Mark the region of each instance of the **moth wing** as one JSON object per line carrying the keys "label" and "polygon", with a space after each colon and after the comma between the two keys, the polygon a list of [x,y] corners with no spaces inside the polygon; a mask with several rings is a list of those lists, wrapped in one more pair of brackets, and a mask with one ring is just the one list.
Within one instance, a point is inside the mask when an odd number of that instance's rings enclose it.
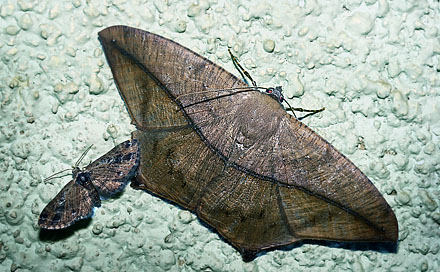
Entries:
{"label": "moth wing", "polygon": [[129,181],[136,173],[140,158],[140,154],[138,142],[135,138],[132,140],[128,140],[118,145],[104,155],[87,166],[86,169],[90,174],[92,183],[100,195],[101,199],[106,199],[123,190]]}
{"label": "moth wing", "polygon": [[93,207],[100,207],[100,200],[96,190],[90,190],[78,184],[72,179],[46,206],[41,213],[39,217],[38,224],[42,229],[63,229],[69,227],[77,221],[84,219],[89,218],[93,215]]}

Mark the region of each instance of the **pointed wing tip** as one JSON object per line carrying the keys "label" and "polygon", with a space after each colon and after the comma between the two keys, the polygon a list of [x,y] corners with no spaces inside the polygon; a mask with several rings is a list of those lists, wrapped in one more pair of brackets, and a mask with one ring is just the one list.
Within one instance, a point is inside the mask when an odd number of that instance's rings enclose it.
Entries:
{"label": "pointed wing tip", "polygon": [[[381,223],[378,223],[374,225],[375,232],[375,236],[370,236],[360,237],[359,242],[375,242],[394,243],[398,243],[398,222],[396,216],[389,206],[388,212],[389,211],[388,215],[383,218]],[[353,241],[357,241],[354,238]]]}
{"label": "pointed wing tip", "polygon": [[384,242],[397,243],[398,241],[398,232],[399,234],[398,222],[395,214],[387,202],[387,210],[388,214],[386,217],[386,221],[383,223],[382,228],[383,233],[382,238],[379,242]]}
{"label": "pointed wing tip", "polygon": [[[398,241],[398,223],[394,214],[394,213],[388,218],[388,222],[381,226],[376,225],[375,229],[376,229],[375,235],[374,236],[362,237],[357,241],[362,242],[376,242],[393,243],[397,243]],[[355,241],[358,239],[354,239],[351,241]]]}
{"label": "pointed wing tip", "polygon": [[105,36],[110,32],[116,30],[125,28],[129,28],[128,26],[122,25],[115,25],[107,27],[102,30],[98,32],[98,36],[101,37]]}
{"label": "pointed wing tip", "polygon": [[239,253],[241,253],[242,259],[245,262],[250,262],[254,260],[257,256],[258,251],[248,250],[243,250]]}
{"label": "pointed wing tip", "polygon": [[105,28],[102,30],[98,32],[98,39],[102,42],[103,40],[107,40],[107,41],[115,36],[116,33],[120,34],[131,30],[132,31],[139,30],[136,28],[125,25],[114,25]]}
{"label": "pointed wing tip", "polygon": [[386,241],[388,242],[397,243],[398,241],[398,236],[399,232],[398,223],[397,219],[394,213],[392,213],[391,225],[389,229],[386,234]]}
{"label": "pointed wing tip", "polygon": [[103,46],[113,40],[116,35],[114,34],[125,31],[124,29],[126,29],[130,28],[130,27],[122,25],[115,25],[106,28],[98,32],[98,39]]}

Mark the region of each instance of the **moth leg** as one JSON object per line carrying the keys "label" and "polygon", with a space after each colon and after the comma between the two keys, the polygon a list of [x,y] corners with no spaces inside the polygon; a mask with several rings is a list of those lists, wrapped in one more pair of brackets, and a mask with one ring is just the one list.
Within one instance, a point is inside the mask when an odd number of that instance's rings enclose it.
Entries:
{"label": "moth leg", "polygon": [[244,77],[246,77],[251,81],[253,86],[256,87],[258,86],[251,76],[240,64],[238,60],[232,53],[230,49],[228,47],[228,51],[234,64],[234,65],[240,73],[244,79]]}
{"label": "moth leg", "polygon": [[[289,107],[285,110],[287,111],[291,111],[296,119],[301,120],[308,117],[320,112],[324,111],[325,109],[324,107],[320,109],[316,110],[311,110],[300,108],[296,108],[292,107],[288,104],[286,100],[284,100],[288,105]],[[240,64],[238,60],[232,53],[230,49],[228,47],[228,51],[235,66],[242,76],[242,77],[246,77],[251,81],[253,86],[257,88],[257,85],[255,81],[251,76]],[[298,118],[295,113],[295,111],[302,112],[308,112],[308,114]]]}
{"label": "moth leg", "polygon": [[311,116],[317,113],[321,112],[325,110],[325,107],[323,107],[320,109],[315,110],[311,110],[300,108],[298,108],[290,107],[290,104],[289,107],[286,111],[292,111],[292,112],[296,118],[296,114],[295,116],[294,111],[303,112],[307,112],[309,113],[305,115],[298,118],[296,119],[301,120],[303,119]]}

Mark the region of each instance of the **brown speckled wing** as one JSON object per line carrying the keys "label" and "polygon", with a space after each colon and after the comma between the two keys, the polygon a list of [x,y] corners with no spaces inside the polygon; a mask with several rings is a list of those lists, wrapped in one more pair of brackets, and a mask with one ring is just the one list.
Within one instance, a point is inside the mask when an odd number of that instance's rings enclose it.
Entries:
{"label": "brown speckled wing", "polygon": [[[89,179],[82,185],[75,180],[70,181],[42,211],[39,218],[38,224],[40,228],[53,230],[66,228],[78,221],[82,219],[90,218],[93,214],[94,207],[100,207],[101,202],[98,193],[91,183]],[[81,172],[77,175],[79,176],[84,172]]]}
{"label": "brown speckled wing", "polygon": [[134,139],[123,142],[101,157],[93,162],[85,168],[91,174],[91,181],[96,188],[101,198],[102,199],[106,199],[117,193],[122,191],[130,180],[135,175],[140,159],[138,140]]}
{"label": "brown speckled wing", "polygon": [[59,229],[66,228],[79,220],[91,217],[93,214],[93,208],[101,206],[101,199],[105,199],[123,190],[127,183],[136,173],[140,161],[139,148],[137,140],[129,140],[120,144],[82,170],[76,168],[73,172],[73,178],[41,212],[38,223],[41,228],[46,229]]}

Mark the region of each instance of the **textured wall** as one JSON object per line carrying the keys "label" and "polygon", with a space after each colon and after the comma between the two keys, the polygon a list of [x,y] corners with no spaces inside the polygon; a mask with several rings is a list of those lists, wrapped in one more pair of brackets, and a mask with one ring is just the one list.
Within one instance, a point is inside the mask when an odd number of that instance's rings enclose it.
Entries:
{"label": "textured wall", "polygon": [[[366,271],[440,271],[440,230],[439,189],[440,149],[440,47],[439,40],[440,4],[436,0],[268,1],[139,1],[80,1],[61,1],[4,0],[0,5],[0,271],[65,271],[69,269],[79,271],[164,271],[299,271],[303,270]],[[288,250],[270,252],[249,263],[243,263],[239,254],[228,244],[200,223],[195,216],[148,194],[128,187],[120,197],[105,201],[92,220],[74,227],[74,231],[55,237],[41,235],[36,224],[40,211],[70,178],[42,182],[44,178],[73,164],[88,145],[95,144],[84,161],[84,165],[129,137],[132,126],[114,84],[97,38],[97,31],[114,24],[124,24],[139,27],[176,40],[235,73],[226,50],[232,46],[244,65],[261,86],[282,85],[292,105],[310,108],[326,107],[326,111],[304,121],[345,154],[369,176],[391,205],[399,220],[400,242],[397,254],[377,251],[342,249],[336,243],[328,246],[307,244]]]}

